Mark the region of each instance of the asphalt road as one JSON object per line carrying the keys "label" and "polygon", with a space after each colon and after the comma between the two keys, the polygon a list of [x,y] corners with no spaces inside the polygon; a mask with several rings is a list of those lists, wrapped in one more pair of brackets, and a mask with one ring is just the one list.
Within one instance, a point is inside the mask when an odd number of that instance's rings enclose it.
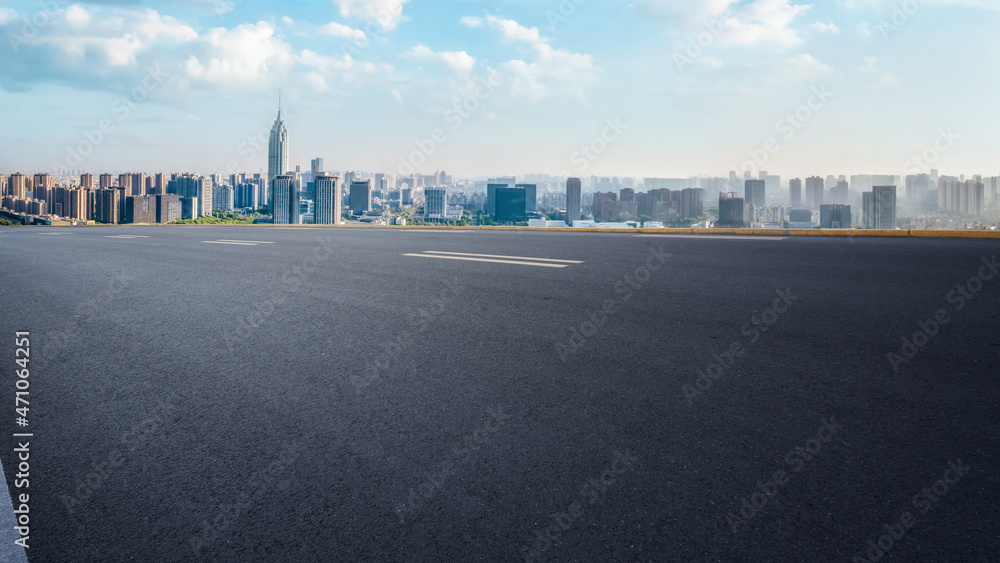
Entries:
{"label": "asphalt road", "polygon": [[[625,234],[229,228],[0,228],[0,428],[0,456],[11,493],[17,501],[15,432],[30,432],[30,562],[107,561],[867,561],[994,561],[1000,558],[1000,278],[984,265],[1000,252],[997,241],[878,239],[640,237]],[[31,331],[30,425],[15,426],[15,331]],[[938,313],[912,350],[902,344]]]}

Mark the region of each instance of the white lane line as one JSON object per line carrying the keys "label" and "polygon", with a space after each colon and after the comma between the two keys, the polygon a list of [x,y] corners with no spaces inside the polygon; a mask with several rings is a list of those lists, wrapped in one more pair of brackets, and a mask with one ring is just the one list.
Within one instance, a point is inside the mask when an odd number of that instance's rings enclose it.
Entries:
{"label": "white lane line", "polygon": [[565,268],[569,266],[565,264],[559,264],[536,262],[530,262],[506,260],[466,257],[462,256],[451,256],[427,254],[405,254],[402,256],[429,258],[468,261],[519,265],[556,268]]}
{"label": "white lane line", "polygon": [[43,233],[35,233],[41,235],[61,236],[69,234],[70,233],[60,233],[47,232]]}
{"label": "white lane line", "polygon": [[223,242],[244,243],[267,244],[275,244],[274,242],[262,241],[253,241],[241,240],[223,239],[219,239],[218,242]]}
{"label": "white lane line", "polygon": [[718,235],[682,235],[660,234],[638,234],[640,235],[632,235],[637,238],[669,238],[686,239],[709,240],[760,240],[779,241],[786,240],[787,237],[776,236],[772,235],[752,235],[740,236]]}
{"label": "white lane line", "polygon": [[[12,502],[3,468],[0,461],[0,498],[0,534],[0,561],[15,563],[28,563],[24,548],[13,542],[22,536],[13,528],[17,525]],[[29,549],[31,544],[29,539]]]}
{"label": "white lane line", "polygon": [[259,246],[256,243],[238,242],[214,241],[200,241],[204,243],[215,244],[236,245],[251,246]]}
{"label": "white lane line", "polygon": [[114,238],[125,239],[146,238],[150,238],[149,236],[133,235],[115,235],[113,236],[105,236],[105,238]]}
{"label": "white lane line", "polygon": [[579,261],[565,260],[542,258],[511,256],[476,254],[461,253],[437,251],[425,251],[426,254],[475,257],[489,258],[508,259],[532,261],[548,262],[570,264],[582,264],[585,262]]}

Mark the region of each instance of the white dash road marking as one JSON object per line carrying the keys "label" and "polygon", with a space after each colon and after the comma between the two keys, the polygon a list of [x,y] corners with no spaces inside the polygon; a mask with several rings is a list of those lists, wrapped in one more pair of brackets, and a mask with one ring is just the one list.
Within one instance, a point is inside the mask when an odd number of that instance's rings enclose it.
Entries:
{"label": "white dash road marking", "polygon": [[266,244],[275,244],[274,242],[262,241],[254,241],[238,240],[224,239],[220,239],[216,242],[242,243]]}
{"label": "white dash road marking", "polygon": [[149,236],[135,235],[115,235],[113,236],[105,236],[105,238],[114,238],[125,239],[146,238],[150,238]]}
{"label": "white dash road marking", "polygon": [[497,255],[475,254],[435,251],[425,251],[426,254],[473,257],[507,259],[531,261],[549,262],[571,264],[582,264],[585,262],[578,261],[542,258]]}
{"label": "white dash road marking", "polygon": [[440,259],[480,262],[508,264],[530,266],[556,268],[566,268],[569,264],[558,264],[538,262],[530,262],[509,260],[495,259],[479,258],[460,256],[437,255],[431,254],[405,254],[403,256]]}
{"label": "white dash road marking", "polygon": [[218,241],[200,241],[204,243],[214,244],[233,245],[254,246],[258,246],[258,243],[240,242]]}

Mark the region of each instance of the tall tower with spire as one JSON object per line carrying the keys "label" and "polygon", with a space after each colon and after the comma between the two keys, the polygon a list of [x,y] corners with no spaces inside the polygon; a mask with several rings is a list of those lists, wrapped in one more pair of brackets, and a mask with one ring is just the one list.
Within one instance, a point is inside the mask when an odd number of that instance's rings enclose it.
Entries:
{"label": "tall tower with spire", "polygon": [[[272,199],[273,197],[273,183],[275,178],[284,174],[289,171],[290,165],[290,150],[287,130],[281,116],[281,95],[279,89],[279,97],[278,114],[270,133],[268,156],[268,184]],[[270,200],[267,204],[271,205]]]}

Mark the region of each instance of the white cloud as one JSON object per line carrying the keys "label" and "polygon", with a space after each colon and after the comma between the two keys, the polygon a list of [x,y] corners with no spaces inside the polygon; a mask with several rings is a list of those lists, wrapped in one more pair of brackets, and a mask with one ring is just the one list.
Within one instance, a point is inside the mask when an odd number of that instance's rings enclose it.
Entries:
{"label": "white cloud", "polygon": [[832,22],[828,24],[826,24],[818,21],[813,24],[809,26],[809,29],[818,33],[827,33],[835,35],[840,33],[840,29],[837,25]]}
{"label": "white cloud", "polygon": [[488,15],[486,20],[489,25],[500,32],[505,40],[519,42],[529,42],[534,43],[548,41],[542,38],[537,28],[528,28],[513,20],[497,17],[492,15]]}
{"label": "white cloud", "polygon": [[433,60],[441,63],[461,74],[469,74],[474,68],[477,60],[464,51],[457,52],[453,51],[436,52],[421,44],[416,46],[409,52],[406,55],[410,57],[422,60]]}
{"label": "white cloud", "polygon": [[795,56],[764,64],[759,65],[761,78],[768,84],[782,86],[786,86],[796,83],[814,81],[834,75],[836,71],[829,65],[808,54],[803,53]]}
{"label": "white cloud", "polygon": [[397,28],[399,23],[405,19],[403,15],[403,6],[410,0],[334,0],[339,6],[341,17],[358,17],[378,25],[384,31],[391,31]]}
{"label": "white cloud", "polygon": [[336,22],[332,22],[318,28],[318,30],[322,33],[342,38],[353,39],[359,41],[364,41],[368,38],[364,32]]}
{"label": "white cloud", "polygon": [[555,49],[546,43],[538,43],[533,46],[536,56],[531,63],[521,60],[513,60],[501,65],[509,76],[512,97],[526,97],[534,102],[552,94],[567,93],[583,99],[586,89],[597,83],[596,72],[592,56],[588,54],[572,53],[565,49]]}
{"label": "white cloud", "polygon": [[288,16],[283,16],[282,18],[282,22],[290,26],[294,26],[295,24],[294,20]]}
{"label": "white cloud", "polygon": [[394,88],[391,92],[391,93],[396,102],[401,103],[403,102],[402,96],[399,90]]}
{"label": "white cloud", "polygon": [[190,55],[184,65],[184,71],[187,78],[195,82],[233,86],[254,84],[275,74],[279,74],[291,68],[294,61],[290,46],[275,36],[275,29],[272,24],[265,22],[254,24],[243,24],[231,30],[220,28],[212,29],[198,40],[198,54]]}
{"label": "white cloud", "polygon": [[470,16],[465,16],[461,18],[460,23],[469,27],[477,28],[483,26],[483,21],[481,18]]}
{"label": "white cloud", "polygon": [[772,44],[784,49],[798,45],[803,42],[798,30],[790,26],[797,16],[809,10],[810,6],[791,4],[791,0],[755,0],[725,20],[726,29],[721,37],[720,42],[742,45]]}

